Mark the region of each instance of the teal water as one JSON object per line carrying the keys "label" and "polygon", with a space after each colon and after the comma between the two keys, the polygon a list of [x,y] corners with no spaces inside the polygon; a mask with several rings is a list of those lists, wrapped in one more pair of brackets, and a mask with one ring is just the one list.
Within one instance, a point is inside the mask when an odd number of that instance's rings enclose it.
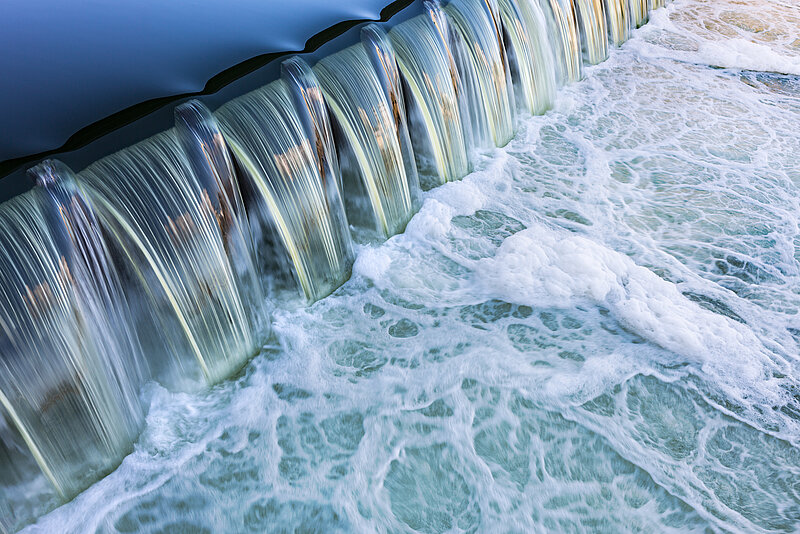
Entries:
{"label": "teal water", "polygon": [[792,41],[800,10],[784,2],[762,0],[745,9],[735,3],[682,0],[651,14],[651,22],[600,65],[586,68],[586,79],[559,91],[553,109],[541,117],[519,116],[516,137],[504,148],[476,155],[475,173],[429,192],[404,233],[381,244],[361,245],[350,282],[310,308],[274,310],[273,338],[239,376],[202,393],[183,394],[150,385],[147,425],[133,452],[114,473],[27,529],[31,532],[791,532],[800,526],[800,228],[799,46]]}

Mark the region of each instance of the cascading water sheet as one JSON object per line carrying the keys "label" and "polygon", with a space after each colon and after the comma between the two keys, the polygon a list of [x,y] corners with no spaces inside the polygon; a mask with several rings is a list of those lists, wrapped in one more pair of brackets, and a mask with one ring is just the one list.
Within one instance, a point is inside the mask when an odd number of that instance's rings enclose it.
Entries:
{"label": "cascading water sheet", "polygon": [[634,28],[638,28],[647,23],[648,19],[649,0],[629,0],[630,4],[631,19],[631,23]]}
{"label": "cascading water sheet", "polygon": [[[61,497],[71,497],[108,472],[130,451],[144,420],[136,393],[142,382],[141,370],[131,355],[135,349],[126,328],[115,320],[116,311],[108,309],[109,295],[101,290],[113,290],[115,283],[93,261],[102,262],[106,251],[93,246],[93,229],[77,218],[83,211],[80,200],[72,196],[73,205],[54,206],[52,214],[47,191],[38,189],[7,202],[0,213],[0,352],[0,402],[6,435],[13,427],[18,448],[23,442],[38,466]],[[32,473],[26,473],[23,478],[36,478]],[[87,279],[91,268],[94,279]]]}
{"label": "cascading water sheet", "polygon": [[515,92],[523,107],[533,114],[542,114],[551,107],[556,95],[556,77],[555,62],[551,45],[548,37],[545,16],[538,4],[527,0],[499,0],[501,20],[509,39],[505,43],[508,49],[509,61],[513,67],[513,75],[517,76]]}
{"label": "cascading water sheet", "polygon": [[[407,95],[413,102],[408,112],[412,117],[411,128],[417,162],[423,167],[420,171],[420,180],[432,186],[460,179],[470,171],[466,133],[471,129],[468,116],[463,116],[460,101],[462,91],[457,70],[449,44],[449,26],[444,15],[438,7],[430,3],[425,3],[426,13],[398,25],[391,30],[390,37],[396,53],[399,67],[408,88]],[[413,121],[414,114],[418,114],[420,119],[416,125]],[[427,164],[423,159],[427,156],[433,161]],[[418,138],[424,137],[424,142]]]}
{"label": "cascading water sheet", "polygon": [[454,53],[466,96],[472,124],[472,135],[476,147],[504,146],[513,137],[514,99],[505,47],[503,42],[499,9],[494,0],[452,0],[445,5],[444,10],[456,32],[450,35]]}
{"label": "cascading water sheet", "polygon": [[265,308],[265,297],[260,276],[254,261],[257,256],[241,189],[230,152],[217,123],[210,111],[199,101],[191,101],[177,107],[175,112],[176,134],[192,166],[192,170],[201,188],[205,190],[220,229],[225,250],[236,278],[240,296],[243,300],[243,306],[251,324],[264,336],[268,330],[268,314]]}
{"label": "cascading water sheet", "polygon": [[[399,102],[402,98],[402,93],[394,97],[395,103],[393,107],[375,70],[370,54],[378,54],[389,69],[395,60],[392,51],[368,49],[360,43],[321,60],[314,68],[328,104],[344,137],[338,144],[341,152],[346,147],[354,160],[356,169],[347,173],[342,163],[343,184],[342,192],[346,205],[353,205],[349,218],[352,223],[368,214],[372,226],[381,234],[387,237],[402,231],[412,214],[414,198],[418,195],[419,183],[413,159],[404,158],[402,141],[409,139],[404,119],[399,120]],[[375,47],[380,42],[373,41]]]}
{"label": "cascading water sheet", "polygon": [[563,85],[579,81],[583,75],[583,65],[581,53],[582,46],[575,7],[572,0],[538,0],[541,4],[548,23],[548,31],[554,50],[556,60],[559,83]]}
{"label": "cascading water sheet", "polygon": [[97,162],[77,175],[79,183],[86,190],[103,224],[111,235],[115,246],[125,258],[126,272],[130,273],[131,299],[142,340],[144,354],[148,357],[155,376],[169,385],[182,389],[195,389],[198,385],[214,383],[230,375],[250,357],[255,347],[255,327],[251,321],[237,277],[225,247],[226,222],[215,206],[215,191],[201,185],[176,131],[172,129]]}
{"label": "cascading water sheet", "polygon": [[394,124],[403,158],[404,169],[411,189],[412,201],[418,201],[420,183],[416,160],[410,135],[405,91],[395,52],[391,40],[385,30],[378,25],[370,24],[361,30],[361,40],[371,59],[375,73],[379,81],[391,110]]}
{"label": "cascading water sheet", "polygon": [[[223,133],[245,177],[252,185],[257,197],[249,207],[251,219],[272,230],[281,246],[270,248],[269,253],[283,254],[300,289],[308,301],[318,300],[333,291],[348,277],[353,253],[345,212],[340,198],[338,168],[335,156],[324,141],[330,134],[319,133],[320,121],[311,119],[313,130],[308,130],[303,118],[299,115],[287,82],[279,80],[231,102],[216,111]],[[298,82],[307,84],[304,90],[312,96],[321,90],[314,84],[309,70]]]}
{"label": "cascading water sheet", "polygon": [[604,0],[575,0],[584,57],[589,65],[595,65],[608,58],[608,32],[606,16],[607,7]]}
{"label": "cascading water sheet", "polygon": [[12,419],[0,404],[0,533],[14,532],[23,524],[36,516],[37,512],[55,507],[59,504],[56,491],[37,464],[30,450],[15,427]]}
{"label": "cascading water sheet", "polygon": [[616,46],[620,46],[629,38],[632,27],[631,14],[631,4],[630,0],[607,0],[605,4],[605,9],[608,22],[609,32],[609,40]]}
{"label": "cascading water sheet", "polygon": [[[310,307],[280,307],[273,313],[276,336],[238,377],[200,393],[182,394],[151,386],[149,423],[132,455],[109,477],[40,521],[31,531],[85,532],[246,531],[407,532],[599,531],[604,532],[794,532],[799,524],[800,436],[800,327],[800,218],[797,54],[798,9],[780,0],[745,5],[736,0],[686,0],[651,16],[650,23],[542,116],[519,116],[519,133],[506,147],[476,154],[474,174],[425,194],[423,205],[400,236],[361,245],[349,284]],[[242,250],[264,255],[268,244],[288,259],[310,301],[346,279],[352,257],[332,133],[320,88],[307,64],[295,59],[286,64],[283,79],[219,110],[225,138],[208,153],[214,164],[181,163],[199,184],[242,182],[245,194],[207,205],[236,288],[247,272],[269,273],[238,261],[231,222],[249,215],[250,245],[242,231]],[[44,324],[19,353],[0,351],[0,365],[27,363],[25,376],[47,375],[35,405],[45,410],[27,415],[80,421],[62,434],[82,466],[114,428],[84,414],[106,410],[97,420],[117,423],[126,406],[114,392],[123,374],[115,374],[101,339],[115,320],[96,310],[117,309],[120,299],[107,295],[87,305],[105,284],[82,283],[90,250],[124,268],[122,239],[109,248],[68,229],[98,204],[96,191],[86,203],[68,180],[58,180],[0,208],[0,325]],[[368,78],[325,88],[354,124],[359,110],[385,106],[379,123],[362,121],[373,148],[398,132],[401,82],[420,136],[444,148],[458,131],[465,149],[472,121],[458,115],[468,98],[449,54],[448,23],[434,7],[429,14],[399,25],[391,32],[403,79],[392,72],[390,54],[339,56],[317,68],[338,79],[345,67]],[[44,476],[23,480],[37,453],[12,401],[0,403],[0,513],[18,513],[2,490],[35,487]],[[519,29],[527,20],[522,0],[498,3],[513,79],[522,84]],[[187,145],[199,124],[179,113],[187,131],[172,140],[186,153],[215,143],[215,134],[200,134],[200,145]],[[627,3],[607,11],[611,41],[625,40]],[[556,32],[548,34],[565,74],[571,56]],[[391,149],[392,169],[408,168],[402,135]],[[430,167],[444,178],[450,155],[443,148]],[[19,394],[19,383],[0,372],[0,392]],[[14,357],[57,345],[42,352],[40,366]],[[341,95],[368,88],[380,97],[346,98]],[[534,90],[537,59],[529,47],[530,77]],[[57,501],[27,503],[38,514]],[[99,219],[114,238],[115,218]],[[536,110],[536,92],[519,99]],[[549,30],[559,28],[548,0]],[[164,201],[160,193],[146,198],[153,207]],[[375,85],[365,64],[377,65]],[[0,531],[16,526],[0,516]],[[222,170],[229,178],[198,176]],[[262,223],[275,232],[269,244]],[[214,118],[199,110],[200,124]],[[585,22],[578,5],[574,21]]]}

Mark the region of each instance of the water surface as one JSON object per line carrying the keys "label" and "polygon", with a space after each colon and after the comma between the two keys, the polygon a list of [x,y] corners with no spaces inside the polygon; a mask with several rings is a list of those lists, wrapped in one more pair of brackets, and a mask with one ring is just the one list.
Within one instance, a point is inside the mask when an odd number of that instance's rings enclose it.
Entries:
{"label": "water surface", "polygon": [[[604,63],[587,69],[587,79],[562,90],[546,116],[520,118],[515,139],[504,148],[479,155],[475,173],[425,194],[423,206],[404,233],[378,245],[361,245],[351,281],[309,309],[275,310],[273,338],[240,376],[201,394],[173,394],[153,384],[146,393],[150,406],[146,429],[133,452],[114,473],[31,527],[29,532],[414,532],[793,532],[800,523],[800,325],[800,154],[797,43],[791,41],[800,9],[778,0],[753,3],[681,0],[652,14],[652,21]],[[738,55],[717,53],[738,45]]]}

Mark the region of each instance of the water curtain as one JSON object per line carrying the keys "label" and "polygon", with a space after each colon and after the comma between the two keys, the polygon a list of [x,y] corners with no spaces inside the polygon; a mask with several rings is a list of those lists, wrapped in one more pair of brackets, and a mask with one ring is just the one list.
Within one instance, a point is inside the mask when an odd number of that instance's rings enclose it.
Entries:
{"label": "water curtain", "polygon": [[469,119],[462,116],[462,108],[459,104],[462,90],[458,72],[450,46],[450,28],[446,17],[437,5],[427,1],[424,6],[426,12],[391,29],[390,35],[409,98],[409,120],[422,185],[432,186],[463,178],[470,170],[466,132],[471,128],[463,123]]}
{"label": "water curtain", "polygon": [[541,0],[541,4],[545,13],[548,24],[548,31],[552,41],[556,60],[559,83],[564,84],[575,82],[581,79],[583,75],[583,64],[581,55],[582,47],[575,6],[571,0]]}
{"label": "water curtain", "polygon": [[548,36],[545,15],[537,3],[526,0],[499,0],[499,6],[503,27],[507,36],[505,42],[508,52],[509,62],[512,73],[518,104],[532,114],[542,114],[550,108],[555,98],[556,88],[556,67],[551,44]]}
{"label": "water curtain", "polygon": [[452,0],[444,8],[455,30],[451,35],[452,46],[465,94],[472,125],[472,139],[476,147],[505,146],[513,135],[514,101],[513,91],[502,33],[499,9],[494,0]]}
{"label": "water curtain", "polygon": [[[311,69],[299,59],[285,65],[284,78],[226,104],[216,112],[224,135],[252,192],[250,211],[261,256],[258,261],[262,268],[280,264],[268,256],[278,255],[286,259],[283,264],[295,278],[300,289],[308,301],[318,300],[328,294],[347,279],[353,259],[352,244],[346,216],[340,194],[340,175],[329,122],[320,88]],[[296,106],[294,94],[303,105]]]}
{"label": "water curtain", "polygon": [[60,162],[47,161],[30,170],[37,188],[0,206],[0,531],[16,529],[32,519],[27,500],[58,504],[114,468],[133,445],[145,418],[138,394],[143,383],[153,378],[173,389],[195,389],[229,377],[249,359],[269,331],[268,303],[286,283],[310,304],[332,292],[348,279],[354,256],[350,225],[387,237],[401,231],[415,211],[420,190],[461,178],[471,170],[470,151],[504,145],[511,139],[516,107],[538,115],[552,106],[557,85],[581,79],[584,61],[593,65],[608,56],[608,40],[619,46],[664,1],[652,0],[452,0],[443,5],[424,1],[423,13],[393,27],[388,35],[376,24],[362,27],[360,42],[318,62],[313,68],[298,57],[283,62],[281,78],[211,112],[196,100],[177,107],[174,128],[100,160],[76,175]]}
{"label": "water curtain", "polygon": [[418,196],[419,182],[403,109],[403,95],[393,50],[384,33],[378,27],[370,26],[363,31],[364,43],[355,45],[321,60],[314,69],[337,126],[339,155],[343,186],[342,191],[345,204],[352,207],[347,210],[349,222],[373,227],[384,236],[388,237],[402,231],[412,214],[414,199]]}
{"label": "water curtain", "polygon": [[609,29],[609,37],[611,42],[617,46],[621,46],[629,37],[632,29],[631,10],[631,5],[629,0],[607,0],[605,5]]}

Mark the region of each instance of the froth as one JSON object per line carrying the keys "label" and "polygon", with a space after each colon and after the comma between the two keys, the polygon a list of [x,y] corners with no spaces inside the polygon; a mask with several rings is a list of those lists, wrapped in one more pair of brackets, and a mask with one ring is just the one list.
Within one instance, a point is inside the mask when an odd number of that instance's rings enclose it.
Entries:
{"label": "froth", "polygon": [[621,323],[646,339],[670,351],[690,359],[700,365],[705,372],[724,379],[729,384],[758,381],[765,378],[769,360],[768,351],[754,334],[745,326],[702,308],[682,295],[675,284],[664,280],[648,269],[637,265],[628,257],[584,237],[539,223],[506,239],[494,257],[480,260],[476,270],[488,295],[518,304],[564,307],[574,306],[578,300],[587,299],[610,310]]}

